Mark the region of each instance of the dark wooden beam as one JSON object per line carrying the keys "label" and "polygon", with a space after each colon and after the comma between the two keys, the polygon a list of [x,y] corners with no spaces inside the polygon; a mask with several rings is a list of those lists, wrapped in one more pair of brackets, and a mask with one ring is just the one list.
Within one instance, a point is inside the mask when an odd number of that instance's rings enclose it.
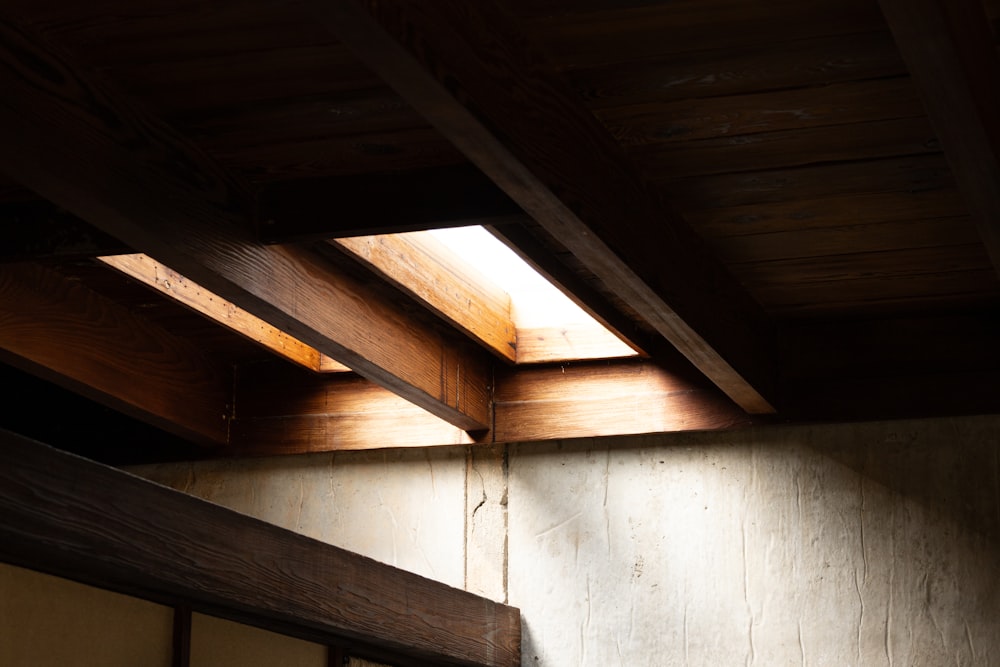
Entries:
{"label": "dark wooden beam", "polygon": [[564,82],[551,76],[540,53],[534,51],[502,12],[490,3],[340,0],[333,2],[312,1],[313,11],[337,36],[516,202],[564,245],[744,409],[758,414],[774,411],[768,397],[772,371],[764,314],[679,217],[666,208],[638,177],[619,146]]}
{"label": "dark wooden beam", "polygon": [[280,182],[264,188],[260,198],[261,221],[259,238],[267,243],[283,243],[363,235],[400,233],[427,229],[486,224],[502,224],[508,219],[523,215],[523,210],[472,164],[392,173]]}
{"label": "dark wooden beam", "polygon": [[190,604],[192,608],[277,631],[350,648],[353,654],[382,658],[397,665],[472,665],[513,667],[520,664],[520,623],[517,609],[426,579],[115,470],[0,430],[0,560],[171,604]]}
{"label": "dark wooden beam", "polygon": [[0,208],[0,262],[40,261],[53,259],[70,260],[131,252],[126,245],[75,216],[46,201],[3,204]]}
{"label": "dark wooden beam", "polygon": [[996,270],[1000,273],[1000,56],[993,31],[981,0],[879,0],[880,6],[923,102],[935,131]]}
{"label": "dark wooden beam", "polygon": [[0,169],[53,202],[272,325],[461,428],[478,431],[489,424],[488,359],[459,338],[435,329],[371,290],[368,281],[346,273],[302,247],[265,246],[256,240],[253,228],[253,202],[242,185],[162,123],[132,105],[95,76],[72,66],[64,56],[12,22],[0,22],[0,159]]}
{"label": "dark wooden beam", "polygon": [[203,351],[192,344],[133,314],[130,310],[49,269],[33,264],[0,264],[0,359],[132,416],[199,443],[219,445],[227,443],[232,389],[232,371],[210,360]]}

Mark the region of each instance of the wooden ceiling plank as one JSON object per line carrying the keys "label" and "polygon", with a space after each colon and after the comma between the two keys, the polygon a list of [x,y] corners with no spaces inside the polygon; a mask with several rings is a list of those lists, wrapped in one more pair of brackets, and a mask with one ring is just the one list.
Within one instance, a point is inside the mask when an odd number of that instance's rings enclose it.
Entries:
{"label": "wooden ceiling plank", "polygon": [[353,653],[399,665],[462,665],[488,667],[513,667],[520,664],[520,620],[518,610],[289,531],[194,497],[3,431],[0,435],[0,560],[170,604],[188,604],[201,611],[315,641],[351,647]]}
{"label": "wooden ceiling plank", "polygon": [[533,53],[499,9],[487,3],[407,2],[364,3],[357,0],[313,1],[313,11],[351,49],[531,215],[632,306],[716,384],[748,411],[762,413],[775,411],[766,397],[772,371],[762,312],[718,262],[705,251],[696,235],[646,188],[602,126],[564,83],[550,76],[539,54]]}
{"label": "wooden ceiling plank", "polygon": [[282,357],[307,369],[318,372],[344,371],[350,369],[216,295],[209,292],[200,286],[148,256],[139,253],[98,257],[99,261],[146,285],[256,343]]}
{"label": "wooden ceiling plank", "polygon": [[265,246],[254,238],[250,214],[254,207],[244,188],[208,158],[184,142],[172,130],[109,90],[102,82],[68,64],[66,58],[11,22],[0,22],[0,82],[5,92],[0,104],[0,168],[39,194],[256,316],[459,427],[475,431],[489,426],[488,360],[427,323],[405,315],[363,280],[348,275],[306,248]]}
{"label": "wooden ceiling plank", "polygon": [[879,0],[879,4],[923,101],[926,109],[995,268],[1000,272],[1000,57],[993,32],[981,0]]}
{"label": "wooden ceiling plank", "polygon": [[362,236],[331,240],[331,245],[348,252],[404,291],[426,304],[429,308],[503,360],[513,363],[518,360],[516,328],[511,316],[511,297],[476,271],[473,266],[430,235],[418,232],[409,234]]}
{"label": "wooden ceiling plank", "polygon": [[435,228],[487,224],[500,224],[523,217],[520,207],[474,166],[461,165],[388,173],[298,180],[272,184],[263,189],[260,199],[261,218],[260,237],[265,243],[282,243],[362,235],[401,233]]}
{"label": "wooden ceiling plank", "polygon": [[223,445],[227,443],[232,388],[231,370],[215,365],[189,341],[175,336],[131,313],[128,309],[47,268],[30,264],[8,264],[0,266],[0,354],[5,361],[137,418],[203,445]]}

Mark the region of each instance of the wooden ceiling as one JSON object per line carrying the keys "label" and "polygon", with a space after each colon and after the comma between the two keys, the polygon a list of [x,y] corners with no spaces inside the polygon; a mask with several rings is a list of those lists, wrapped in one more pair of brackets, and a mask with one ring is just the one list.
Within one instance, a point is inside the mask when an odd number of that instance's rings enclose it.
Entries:
{"label": "wooden ceiling", "polygon": [[[880,418],[996,412],[1000,374],[1000,71],[997,0],[672,0],[326,1],[2,0],[0,124],[0,355],[6,384],[23,388],[4,411],[2,426],[54,441],[85,426],[108,446],[94,455],[113,460],[313,451],[344,447],[473,443],[738,426],[757,422]],[[486,224],[648,355],[642,360],[514,367],[494,356],[324,240],[336,237],[459,225]],[[97,255],[141,251],[357,372],[319,376],[275,360],[274,355],[93,261]],[[26,419],[41,404],[53,419]]]}

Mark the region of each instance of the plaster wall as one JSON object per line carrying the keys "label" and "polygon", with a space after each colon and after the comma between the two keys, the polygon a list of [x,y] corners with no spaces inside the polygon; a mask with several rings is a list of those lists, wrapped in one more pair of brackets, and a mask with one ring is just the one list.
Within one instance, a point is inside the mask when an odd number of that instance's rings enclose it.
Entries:
{"label": "plaster wall", "polygon": [[732,432],[664,435],[511,445],[506,451],[449,449],[326,454],[281,459],[201,463],[136,469],[142,475],[392,564],[512,603],[523,611],[523,665],[571,666],[586,665],[838,665],[1000,665],[1000,416],[825,426],[768,427]]}

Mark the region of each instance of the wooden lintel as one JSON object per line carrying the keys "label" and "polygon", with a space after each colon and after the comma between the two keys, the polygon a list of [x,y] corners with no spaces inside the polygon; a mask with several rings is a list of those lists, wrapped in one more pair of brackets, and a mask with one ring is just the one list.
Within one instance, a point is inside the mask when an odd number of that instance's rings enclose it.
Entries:
{"label": "wooden lintel", "polygon": [[339,374],[335,377],[304,374],[293,368],[273,363],[257,363],[239,366],[235,393],[239,397],[232,427],[232,447],[225,455],[248,456],[290,454],[340,450],[476,444],[479,440],[372,382],[352,374]]}
{"label": "wooden lintel", "polygon": [[901,54],[909,69],[932,125],[995,268],[1000,273],[1000,56],[993,31],[981,0],[878,0]]}
{"label": "wooden lintel", "polygon": [[201,444],[221,445],[228,441],[232,378],[230,370],[216,365],[196,346],[137,316],[128,309],[45,267],[29,264],[8,264],[0,266],[0,355],[6,361],[144,421]]}
{"label": "wooden lintel", "polygon": [[520,664],[520,623],[518,610],[372,560],[107,467],[0,430],[0,560],[167,603],[180,604],[280,632],[346,647],[353,653],[401,665],[450,665],[513,667]]}
{"label": "wooden lintel", "polygon": [[459,257],[429,234],[417,232],[409,234],[362,236],[332,240],[331,244],[347,251],[401,289],[423,302],[432,310],[503,360],[515,363],[518,354],[515,323],[511,319],[511,297],[474,270],[471,264]]}
{"label": "wooden lintel", "polygon": [[62,55],[23,28],[9,22],[0,22],[0,145],[0,168],[44,197],[290,335],[461,428],[471,430],[487,429],[489,421],[488,356],[398,308],[363,280],[352,277],[306,248],[264,245],[254,237],[252,203],[245,186],[155,118],[135,107],[91,73],[79,71]]}
{"label": "wooden lintel", "polygon": [[555,237],[730,397],[750,413],[774,412],[767,396],[773,372],[764,314],[687,225],[667,209],[634,172],[623,151],[562,80],[551,76],[540,53],[535,53],[500,9],[489,2],[421,2],[414,0],[379,2],[312,0],[311,11],[363,61],[378,74],[544,228]]}
{"label": "wooden lintel", "polygon": [[698,430],[719,430],[751,425],[751,417],[709,383],[699,384],[644,359],[613,362],[592,362],[511,369],[498,369],[496,381],[494,438],[499,442],[510,442]]}
{"label": "wooden lintel", "polygon": [[474,439],[434,418],[402,404],[398,398],[367,381],[347,374],[312,376],[273,364],[256,364],[240,368],[236,388],[237,413],[233,425],[232,455],[277,455],[353,449],[418,446],[479,445],[534,440],[736,428],[750,425],[754,420],[702,377],[692,380],[690,372],[674,372],[647,360],[634,360],[578,362],[559,365],[503,367],[497,369],[494,421],[492,432]]}
{"label": "wooden lintel", "polygon": [[499,224],[523,215],[523,210],[472,164],[395,173],[302,180],[274,183],[265,188],[260,197],[261,220],[259,233],[262,241],[269,243],[283,243],[364,235],[400,233],[429,229],[482,224]]}

